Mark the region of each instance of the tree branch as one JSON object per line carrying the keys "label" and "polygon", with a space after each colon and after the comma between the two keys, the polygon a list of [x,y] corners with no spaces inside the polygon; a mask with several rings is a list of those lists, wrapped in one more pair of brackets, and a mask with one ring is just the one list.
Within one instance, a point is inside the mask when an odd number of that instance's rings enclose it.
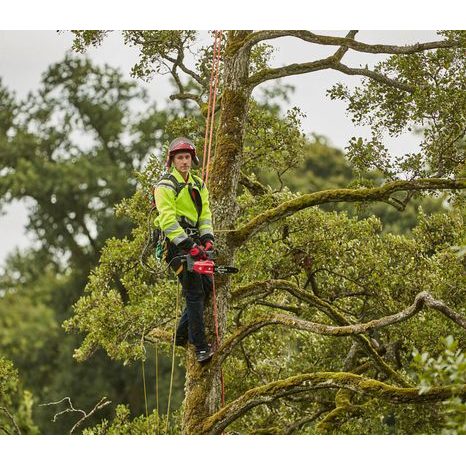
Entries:
{"label": "tree branch", "polygon": [[[240,288],[232,293],[232,297],[243,296],[249,296],[255,293],[258,288],[262,290],[270,291],[276,289],[281,289],[287,291],[299,299],[304,301],[320,310],[340,326],[347,326],[351,324],[342,314],[329,303],[286,280],[269,280],[264,282],[256,282]],[[411,384],[405,380],[404,377],[394,370],[390,365],[385,362],[379,354],[379,349],[375,347],[369,338],[362,334],[355,333],[351,336],[360,343],[363,350],[371,357],[378,368],[380,370],[402,386],[408,387]],[[440,310],[442,303],[432,300],[431,306]],[[458,320],[458,324],[463,326],[461,319],[457,316],[450,315],[450,318]],[[454,311],[444,309],[446,315]],[[213,363],[215,364],[216,359],[214,358]]]}
{"label": "tree branch", "polygon": [[265,81],[277,79],[289,76],[308,73],[328,69],[335,60],[332,55],[324,59],[302,63],[296,63],[276,68],[270,68],[262,70],[251,76],[248,81],[248,85],[251,90]]}
{"label": "tree branch", "polygon": [[52,402],[39,405],[40,406],[45,406],[56,405],[61,403],[64,401],[68,401],[69,407],[55,414],[53,418],[53,422],[56,422],[57,417],[68,412],[76,412],[81,414],[82,416],[73,426],[69,432],[69,434],[73,434],[74,430],[97,411],[103,408],[112,402],[105,397],[104,397],[99,401],[89,413],[87,413],[83,410],[74,408],[71,401],[70,397],[66,397],[61,400],[56,402]]}
{"label": "tree branch", "polygon": [[301,428],[306,424],[313,422],[318,419],[321,415],[331,410],[330,409],[325,407],[324,407],[322,408],[321,408],[315,413],[311,415],[307,416],[304,417],[287,426],[286,430],[284,433],[285,435],[289,435],[293,434],[293,432]]}
{"label": "tree branch", "polygon": [[183,47],[178,48],[178,55],[176,59],[167,55],[163,55],[163,58],[173,63],[176,63],[179,68],[186,74],[191,77],[197,82],[198,82],[204,89],[207,85],[206,81],[198,74],[192,70],[186,67],[183,61],[184,59],[184,54]]}
{"label": "tree branch", "polygon": [[[237,345],[245,338],[251,334],[266,326],[273,325],[281,325],[292,329],[304,331],[322,335],[335,336],[347,336],[366,333],[372,330],[378,329],[408,320],[422,310],[424,306],[431,307],[440,312],[466,330],[466,318],[460,314],[452,310],[441,301],[434,299],[428,292],[422,291],[416,296],[412,305],[397,313],[363,323],[347,325],[333,326],[301,319],[290,315],[275,313],[267,317],[262,317],[240,328],[230,337],[224,342],[217,352],[216,357],[215,364],[221,364]],[[316,299],[316,304],[321,300]]]}
{"label": "tree branch", "polygon": [[348,188],[340,189],[330,189],[304,195],[283,203],[276,207],[268,210],[250,220],[247,224],[228,234],[228,239],[231,244],[237,247],[244,243],[247,239],[270,224],[309,207],[335,202],[364,202],[387,201],[394,192],[407,191],[436,190],[461,189],[466,189],[466,178],[461,178],[456,180],[450,179],[432,178],[407,181],[401,180],[387,183],[381,187],[352,189]]}
{"label": "tree branch", "polygon": [[249,177],[243,172],[241,170],[240,174],[240,178],[239,182],[251,192],[251,194],[258,196],[267,194],[268,192],[267,188],[258,181],[253,179]]}
{"label": "tree branch", "polygon": [[[21,432],[18,425],[15,420],[13,416],[6,407],[0,407],[0,410],[4,411],[12,423],[18,435],[21,435]],[[10,432],[6,432],[6,429],[4,429],[7,434],[8,433]]]}
{"label": "tree branch", "polygon": [[427,392],[420,394],[418,388],[401,388],[355,374],[343,372],[318,372],[298,375],[283,380],[275,381],[265,385],[251,389],[235,400],[231,402],[219,411],[205,420],[199,428],[199,433],[206,434],[220,434],[228,425],[251,409],[262,404],[269,403],[286,395],[298,388],[309,390],[316,389],[346,389],[364,396],[370,396],[398,404],[409,403],[426,403],[439,402],[454,396],[466,396],[466,384],[431,387]]}
{"label": "tree branch", "polygon": [[282,37],[295,37],[310,43],[329,46],[343,46],[359,52],[375,54],[411,54],[427,50],[442,48],[449,48],[462,45],[457,41],[451,41],[447,40],[423,43],[418,43],[411,45],[403,46],[380,44],[368,44],[354,40],[354,37],[340,37],[321,35],[315,34],[309,31],[297,30],[264,30],[256,32],[250,34],[243,44],[243,48],[249,48],[264,40],[270,40]]}
{"label": "tree branch", "polygon": [[191,100],[197,103],[199,107],[203,108],[202,107],[203,103],[201,98],[197,95],[192,93],[184,92],[180,92],[175,94],[172,94],[168,97],[172,100]]}
{"label": "tree branch", "polygon": [[304,63],[287,65],[282,67],[263,70],[250,77],[248,84],[251,89],[266,81],[294,75],[303,74],[328,69],[333,69],[348,75],[357,75],[364,76],[388,86],[394,87],[411,93],[414,92],[414,87],[396,80],[389,78],[384,75],[367,68],[351,68],[339,62],[338,55],[342,53],[337,51],[337,55],[333,55],[323,59]]}
{"label": "tree branch", "polygon": [[412,93],[414,92],[415,88],[409,85],[393,79],[389,78],[382,74],[376,72],[367,68],[351,68],[339,62],[334,61],[331,65],[330,68],[341,72],[348,75],[358,75],[367,77],[382,84],[393,87]]}

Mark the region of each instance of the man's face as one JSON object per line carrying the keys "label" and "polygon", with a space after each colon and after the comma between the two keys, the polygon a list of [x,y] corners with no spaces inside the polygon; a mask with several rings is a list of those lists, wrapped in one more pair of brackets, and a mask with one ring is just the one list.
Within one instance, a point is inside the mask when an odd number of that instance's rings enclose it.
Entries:
{"label": "man's face", "polygon": [[173,157],[173,164],[175,167],[182,175],[187,176],[191,168],[192,162],[191,154],[188,152],[179,152],[181,153],[176,153]]}

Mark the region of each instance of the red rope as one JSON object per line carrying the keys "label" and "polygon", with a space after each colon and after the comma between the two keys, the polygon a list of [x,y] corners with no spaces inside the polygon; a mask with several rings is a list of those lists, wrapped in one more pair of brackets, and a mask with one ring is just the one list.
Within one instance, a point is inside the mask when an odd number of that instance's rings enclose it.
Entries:
{"label": "red rope", "polygon": [[[218,318],[217,305],[216,296],[215,283],[214,274],[212,274],[212,279],[213,301],[213,313],[215,330],[216,340],[216,346],[215,351],[219,348],[220,344],[220,340],[218,328]],[[221,405],[223,409],[225,402],[225,393],[224,382],[223,371],[220,367],[220,372],[221,394]]]}
{"label": "red rope", "polygon": [[[209,85],[209,93],[207,114],[205,132],[204,144],[203,155],[202,178],[204,180],[205,169],[206,165],[207,157],[206,158],[208,144],[207,143],[209,134],[209,130],[211,109],[211,105],[214,79],[213,80],[214,72],[214,61],[213,61],[210,80]],[[215,59],[216,54],[217,42],[217,33],[216,31],[215,36],[213,50],[213,58]]]}
{"label": "red rope", "polygon": [[[213,59],[209,87],[209,94],[205,134],[203,156],[202,178],[206,186],[208,182],[212,144],[216,102],[220,64],[222,31],[217,29],[214,36]],[[218,314],[214,275],[212,273],[213,307],[213,313],[216,341],[216,351],[220,346],[220,341],[218,321]],[[223,370],[220,367],[221,402],[223,408],[225,404],[225,394]]]}
{"label": "red rope", "polygon": [[219,71],[220,67],[221,45],[222,31],[215,31],[213,54],[213,61],[209,89],[208,112],[206,120],[206,126],[204,146],[202,178],[206,185],[208,181],[210,165],[211,152],[213,136],[213,132],[215,113],[215,108],[217,95]]}

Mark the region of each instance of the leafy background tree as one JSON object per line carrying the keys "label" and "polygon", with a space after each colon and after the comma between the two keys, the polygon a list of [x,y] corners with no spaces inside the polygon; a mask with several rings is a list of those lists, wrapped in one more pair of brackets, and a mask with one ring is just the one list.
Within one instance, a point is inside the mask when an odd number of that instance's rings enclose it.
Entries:
{"label": "leafy background tree", "polygon": [[[14,361],[23,382],[34,395],[36,403],[34,414],[42,433],[63,433],[71,421],[62,417],[52,424],[53,407],[38,407],[37,404],[55,401],[69,395],[77,407],[90,408],[105,394],[114,402],[126,402],[137,412],[144,405],[140,364],[128,368],[112,362],[100,351],[85,365],[77,365],[72,356],[79,339],[63,332],[60,325],[71,314],[71,307],[82,293],[90,270],[98,263],[100,251],[108,237],[123,237],[131,231],[128,220],[115,218],[113,208],[116,203],[134,193],[137,183],[134,170],[141,168],[148,154],[165,144],[164,128],[170,116],[166,111],[158,110],[134,81],[125,80],[119,71],[107,66],[97,67],[88,60],[67,56],[63,61],[51,66],[43,75],[40,89],[19,103],[8,89],[1,87],[2,125],[0,139],[2,158],[1,198],[4,205],[16,199],[28,201],[30,216],[27,228],[35,239],[35,248],[10,255],[1,279],[0,317],[1,321],[0,342],[3,354]],[[168,364],[163,360],[161,371],[168,371]],[[108,407],[101,415],[107,415],[111,412]]]}

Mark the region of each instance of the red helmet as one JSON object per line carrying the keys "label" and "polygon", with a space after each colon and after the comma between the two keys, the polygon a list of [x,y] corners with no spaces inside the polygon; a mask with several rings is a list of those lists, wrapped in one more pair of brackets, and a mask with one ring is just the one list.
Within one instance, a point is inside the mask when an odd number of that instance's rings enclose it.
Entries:
{"label": "red helmet", "polygon": [[169,146],[166,163],[166,166],[169,167],[171,166],[172,158],[176,153],[181,152],[187,152],[191,154],[192,161],[194,166],[199,166],[199,160],[196,154],[196,149],[193,142],[187,138],[183,137],[178,137],[171,142]]}

